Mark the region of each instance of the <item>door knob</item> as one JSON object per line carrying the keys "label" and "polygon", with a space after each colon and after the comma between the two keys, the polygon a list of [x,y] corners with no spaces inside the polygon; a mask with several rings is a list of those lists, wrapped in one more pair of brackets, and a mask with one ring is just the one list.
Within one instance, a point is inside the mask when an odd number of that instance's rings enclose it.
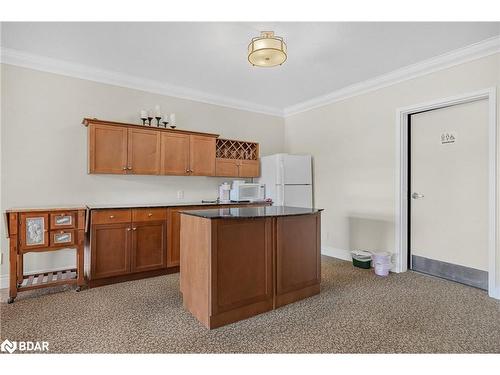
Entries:
{"label": "door knob", "polygon": [[424,198],[424,194],[420,194],[420,193],[415,192],[410,196],[414,199],[419,199]]}

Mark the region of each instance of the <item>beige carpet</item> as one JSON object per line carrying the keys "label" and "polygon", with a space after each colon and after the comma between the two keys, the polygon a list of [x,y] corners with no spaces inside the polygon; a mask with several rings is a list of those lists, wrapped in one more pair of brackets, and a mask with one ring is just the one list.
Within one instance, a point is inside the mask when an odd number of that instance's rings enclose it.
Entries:
{"label": "beige carpet", "polygon": [[500,302],[490,299],[484,291],[416,273],[392,274],[387,278],[376,277],[371,270],[354,269],[350,263],[323,257],[322,291],[319,295],[256,317],[211,331],[201,326],[182,306],[178,285],[178,274],[118,284],[84,291],[77,293],[72,290],[44,291],[20,294],[14,305],[1,304],[1,339],[50,341],[50,352],[158,352],[162,353],[251,352],[263,353],[284,352],[308,353],[407,352],[500,352]]}

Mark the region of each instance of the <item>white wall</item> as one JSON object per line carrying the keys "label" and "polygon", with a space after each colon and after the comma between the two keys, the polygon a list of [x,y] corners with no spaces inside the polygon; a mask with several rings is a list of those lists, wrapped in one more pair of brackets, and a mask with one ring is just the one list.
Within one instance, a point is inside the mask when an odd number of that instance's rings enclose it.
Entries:
{"label": "white wall", "polygon": [[[259,141],[262,155],[283,151],[284,122],[282,118],[160,95],[2,64],[1,113],[1,150],[2,154],[1,209],[16,207],[97,203],[162,202],[177,202],[177,190],[184,190],[184,201],[192,201],[217,198],[217,185],[226,179],[207,177],[87,175],[87,128],[80,124],[84,116],[139,124],[138,118],[140,109],[152,108],[158,103],[163,110],[176,113],[178,128],[216,133],[223,137]],[[33,254],[26,263],[27,271],[63,266],[72,261],[71,255],[60,255],[44,256]],[[2,222],[2,249],[4,260],[0,270],[5,277],[8,271],[8,247]]]}
{"label": "white wall", "polygon": [[[315,205],[325,209],[322,218],[322,243],[325,253],[345,255],[346,251],[359,248],[394,251],[395,167],[395,117],[397,108],[498,86],[500,82],[500,53],[433,73],[291,116],[285,119],[285,150],[291,153],[312,153],[314,160],[315,177],[314,182]],[[500,254],[497,258],[500,263]]]}

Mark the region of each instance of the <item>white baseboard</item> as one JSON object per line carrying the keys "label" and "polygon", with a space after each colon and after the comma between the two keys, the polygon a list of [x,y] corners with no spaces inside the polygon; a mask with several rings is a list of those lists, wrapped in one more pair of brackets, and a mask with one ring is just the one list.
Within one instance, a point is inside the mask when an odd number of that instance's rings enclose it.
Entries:
{"label": "white baseboard", "polygon": [[322,246],[321,254],[343,260],[350,261],[352,260],[351,255],[349,250],[340,249],[331,247],[332,246]]}
{"label": "white baseboard", "polygon": [[9,275],[7,274],[5,275],[0,275],[0,289],[4,289],[9,287]]}

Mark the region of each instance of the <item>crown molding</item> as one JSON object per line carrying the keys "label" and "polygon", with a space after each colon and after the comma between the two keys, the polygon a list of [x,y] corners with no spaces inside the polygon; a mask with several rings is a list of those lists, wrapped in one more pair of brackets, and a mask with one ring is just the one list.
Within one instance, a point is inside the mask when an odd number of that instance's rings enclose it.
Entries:
{"label": "crown molding", "polygon": [[500,52],[500,36],[496,36],[477,43],[455,50],[391,72],[371,79],[348,86],[325,95],[314,98],[285,108],[284,115],[286,117],[340,101],[389,86],[437,71],[451,67],[484,57]]}
{"label": "crown molding", "polygon": [[69,62],[37,55],[14,49],[1,47],[1,63],[77,78],[144,91],[168,96],[215,105],[226,107],[234,109],[255,112],[274,116],[283,117],[283,109],[265,106],[224,96],[216,95],[185,87],[160,82],[135,76],[97,68],[76,63]]}
{"label": "crown molding", "polygon": [[204,103],[280,117],[286,117],[386,87],[408,80],[484,57],[500,52],[500,35],[485,40],[388,73],[368,80],[350,85],[325,95],[313,98],[282,109],[281,108],[271,107],[223,96],[211,94],[185,87],[162,83],[156,81],[79,64],[32,54],[23,51],[1,47],[1,63],[98,82],[118,86]]}

